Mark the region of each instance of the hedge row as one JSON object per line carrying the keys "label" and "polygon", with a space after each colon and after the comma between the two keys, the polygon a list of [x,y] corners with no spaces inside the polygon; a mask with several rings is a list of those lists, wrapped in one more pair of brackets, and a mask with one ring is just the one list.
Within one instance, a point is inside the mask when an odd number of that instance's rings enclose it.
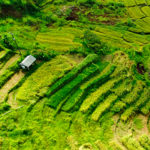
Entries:
{"label": "hedge row", "polygon": [[87,97],[87,98],[83,103],[81,106],[80,111],[85,112],[86,112],[93,107],[95,107],[97,104],[98,103],[104,99],[103,96],[110,91],[110,89],[114,87],[116,83],[117,84],[121,79],[122,78],[114,78],[110,80],[98,88],[97,90]]}
{"label": "hedge row", "polygon": [[[127,106],[123,103],[120,103],[122,102],[118,100],[122,99],[120,98],[130,91],[131,88],[128,89],[128,85],[130,84],[125,84],[128,82],[128,78],[127,80],[118,86],[116,87],[118,88],[114,88],[110,90],[111,92],[111,93],[105,100],[104,98],[104,102],[100,103],[99,105],[93,113],[92,115],[92,119],[96,121],[98,121],[98,120],[102,114],[112,107],[114,109],[110,109],[114,111],[112,112],[120,111],[122,107],[123,107]],[[119,90],[120,88],[120,92]],[[119,93],[116,93],[117,92]]]}
{"label": "hedge row", "polygon": [[148,103],[147,101],[143,107],[141,107],[141,112],[145,115],[147,115],[149,113],[150,109],[150,101],[148,101]]}
{"label": "hedge row", "polygon": [[117,100],[117,96],[115,94],[111,94],[104,100],[105,101],[99,104],[99,105],[95,110],[92,115],[92,119],[95,121],[99,121],[98,120],[103,113],[108,109],[109,109],[112,104],[113,103]]}
{"label": "hedge row", "polygon": [[117,101],[112,107],[111,110],[112,112],[117,113],[124,109],[127,105],[125,105],[127,104],[121,101]]}
{"label": "hedge row", "polygon": [[[105,82],[109,79],[109,77],[115,69],[115,66],[109,66],[107,67],[103,70],[108,70],[106,71],[102,71],[102,73],[101,73],[87,82],[79,88],[78,89],[72,96],[65,104],[62,108],[62,110],[67,111],[71,110],[74,106],[78,107],[82,101],[83,100],[85,99],[81,99],[84,97],[85,94],[87,96],[89,94],[89,90],[92,89],[94,89],[99,86]],[[76,105],[77,104],[79,105]]]}
{"label": "hedge row", "polygon": [[126,121],[127,121],[128,118],[139,109],[140,109],[141,106],[146,102],[147,102],[149,97],[150,97],[149,93],[149,89],[145,88],[143,92],[139,97],[140,98],[135,100],[137,100],[135,103],[125,110],[125,111],[121,116],[121,120]]}
{"label": "hedge row", "polygon": [[87,56],[80,64],[75,67],[67,74],[51,86],[47,93],[47,95],[48,97],[55,93],[57,91],[61,88],[66,84],[75,78],[79,73],[80,72],[87,66],[93,62],[98,60],[98,56],[95,54],[91,54]]}
{"label": "hedge row", "polygon": [[129,79],[131,78],[127,78],[125,81],[115,88],[111,90],[111,91],[117,95],[118,97],[119,95],[119,101],[115,102],[115,104],[111,107],[111,111],[115,113],[119,112],[124,109],[127,105],[126,103],[120,100],[121,98],[125,96],[130,92],[133,87],[132,80]]}
{"label": "hedge row", "polygon": [[90,66],[86,68],[80,73],[79,74],[78,76],[66,85],[63,87],[49,98],[48,105],[54,108],[56,108],[59,103],[66,97],[70,94],[71,91],[78,88],[80,84],[81,84],[85,81],[87,80],[94,74],[98,71],[100,70],[98,68],[95,64],[91,64]]}
{"label": "hedge row", "polygon": [[143,83],[141,81],[137,81],[136,84],[133,89],[126,97],[122,99],[122,101],[128,104],[134,103],[139,96],[140,94],[143,90]]}
{"label": "hedge row", "polygon": [[112,89],[111,91],[117,95],[120,96],[121,94],[121,96],[125,95],[131,91],[133,87],[132,80],[131,81],[128,77],[126,80],[121,82],[117,87]]}

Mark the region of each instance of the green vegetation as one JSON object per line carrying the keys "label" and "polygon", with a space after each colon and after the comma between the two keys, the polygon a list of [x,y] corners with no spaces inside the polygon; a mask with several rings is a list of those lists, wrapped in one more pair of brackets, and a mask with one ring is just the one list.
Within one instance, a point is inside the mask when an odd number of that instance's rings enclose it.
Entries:
{"label": "green vegetation", "polygon": [[[149,135],[150,129],[150,118],[149,114],[150,110],[150,33],[150,2],[147,0],[1,0],[0,3],[0,149],[9,150],[9,149],[18,150],[105,150],[150,150],[150,139]],[[36,57],[36,62],[27,70],[20,67],[19,63],[28,55],[32,55]]]}
{"label": "green vegetation", "polygon": [[150,140],[148,136],[146,135],[142,135],[139,140],[140,144],[146,149],[150,149]]}
{"label": "green vegetation", "polygon": [[[30,76],[27,79],[23,84],[19,90],[18,90],[16,98],[19,100],[28,102],[28,100],[36,100],[37,98],[45,95],[47,91],[49,86],[56,80],[61,77],[68,71],[72,68],[75,63],[69,60],[67,57],[63,56],[58,56],[50,61],[45,63],[40,67]],[[37,94],[38,92],[38,96]]]}
{"label": "green vegetation", "polygon": [[124,137],[122,140],[123,144],[130,150],[134,150],[135,149],[139,150],[143,150],[145,149],[141,147],[143,146],[140,146],[139,142],[134,139],[130,136],[126,136],[128,137]]}
{"label": "green vegetation", "polygon": [[48,90],[47,96],[49,96],[54,93],[69,81],[76,77],[78,74],[79,73],[87,66],[90,65],[90,64],[98,59],[98,56],[96,55],[88,55],[90,56],[86,56],[88,57],[84,59],[83,62],[82,62],[77,66],[74,68],[66,75],[57,82],[50,87],[49,92]]}
{"label": "green vegetation", "polygon": [[92,64],[87,68],[85,69],[80,73],[79,74],[79,75],[69,83],[63,87],[56,93],[50,97],[49,102],[50,100],[49,105],[52,107],[56,108],[56,107],[60,102],[61,101],[74,89],[78,88],[80,84],[89,79],[90,77],[91,76],[97,72],[98,71],[98,67]]}

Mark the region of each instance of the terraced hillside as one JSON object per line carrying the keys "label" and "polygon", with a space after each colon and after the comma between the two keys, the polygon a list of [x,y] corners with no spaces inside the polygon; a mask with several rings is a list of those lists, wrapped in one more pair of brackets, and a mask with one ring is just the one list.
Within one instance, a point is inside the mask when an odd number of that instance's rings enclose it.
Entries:
{"label": "terraced hillside", "polygon": [[128,1],[124,1],[125,5],[127,8],[129,15],[133,20],[134,18],[135,23],[137,27],[136,29],[131,28],[130,30],[134,32],[140,33],[139,32],[149,33],[150,29],[149,30],[149,25],[150,21],[149,23],[150,11],[150,6],[149,1],[145,0],[140,1],[138,0],[133,0],[129,2]]}
{"label": "terraced hillside", "polygon": [[[0,149],[8,150],[12,149],[17,150],[81,150],[150,150],[150,100],[150,41],[149,31],[150,3],[146,0],[103,0],[105,1],[98,0],[84,1],[80,0],[74,1],[45,0],[41,1],[8,1],[0,1],[0,14],[1,18],[0,23]],[[36,63],[27,70],[22,69],[19,64],[27,55],[32,55],[37,58]]]}

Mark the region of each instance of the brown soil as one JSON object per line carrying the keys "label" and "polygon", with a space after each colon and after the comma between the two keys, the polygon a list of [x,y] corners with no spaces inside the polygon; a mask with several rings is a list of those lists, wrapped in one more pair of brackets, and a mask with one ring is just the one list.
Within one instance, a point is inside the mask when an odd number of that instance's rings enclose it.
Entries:
{"label": "brown soil", "polygon": [[8,7],[2,7],[0,14],[0,16],[5,17],[9,17],[10,16],[16,18],[21,18],[22,16],[21,12],[16,10],[16,9],[10,6],[6,6]]}
{"label": "brown soil", "polygon": [[82,56],[76,55],[67,55],[67,57],[68,57],[74,61],[78,64],[84,59]]}
{"label": "brown soil", "polygon": [[140,114],[139,113],[138,118],[142,120],[143,126],[143,128],[139,130],[135,130],[135,134],[137,139],[142,135],[144,134],[148,135],[149,133],[147,126],[147,121],[148,117],[146,116],[144,116]]}
{"label": "brown soil", "polygon": [[15,74],[15,75],[11,77],[11,79],[7,81],[5,85],[0,89],[0,102],[4,101],[4,100],[6,97],[10,89],[14,87],[24,76],[24,73],[20,71],[20,72]]}
{"label": "brown soil", "polygon": [[102,62],[109,62],[110,61],[111,62],[113,58],[113,55],[105,55],[107,56],[103,56],[101,59]]}
{"label": "brown soil", "polygon": [[72,12],[71,13],[66,19],[69,20],[73,21],[73,20],[77,21],[79,18],[77,13],[80,11],[79,8],[75,7],[72,7],[70,8]]}
{"label": "brown soil", "polygon": [[14,55],[11,59],[10,58],[0,71],[0,76],[3,72],[4,71],[12,64],[16,61],[17,61],[20,56],[16,54],[17,55]]}
{"label": "brown soil", "polygon": [[142,76],[145,72],[145,69],[143,64],[142,63],[138,63],[137,65],[137,69],[138,73],[142,74]]}
{"label": "brown soil", "polygon": [[113,142],[114,141],[119,145],[120,145],[123,150],[127,150],[126,149],[122,144],[120,141],[120,138],[116,132],[117,125],[118,119],[119,121],[119,117],[120,116],[117,115],[113,116],[114,122],[113,130],[114,136]]}
{"label": "brown soil", "polygon": [[109,21],[102,21],[103,24],[110,25],[115,25],[116,23],[116,22],[112,20],[107,20]]}

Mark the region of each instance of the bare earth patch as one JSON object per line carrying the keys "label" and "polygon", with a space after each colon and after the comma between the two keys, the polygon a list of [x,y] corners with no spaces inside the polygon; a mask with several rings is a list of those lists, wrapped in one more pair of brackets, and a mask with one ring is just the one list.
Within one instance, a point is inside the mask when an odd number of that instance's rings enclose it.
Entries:
{"label": "bare earth patch", "polygon": [[0,71],[0,76],[3,72],[4,71],[12,64],[19,59],[20,56],[17,54],[15,55],[7,61],[7,62],[4,66]]}
{"label": "bare earth patch", "polygon": [[2,102],[6,97],[10,89],[14,87],[24,76],[24,73],[21,71],[12,76],[10,80],[8,80],[4,86],[0,89],[0,102]]}

